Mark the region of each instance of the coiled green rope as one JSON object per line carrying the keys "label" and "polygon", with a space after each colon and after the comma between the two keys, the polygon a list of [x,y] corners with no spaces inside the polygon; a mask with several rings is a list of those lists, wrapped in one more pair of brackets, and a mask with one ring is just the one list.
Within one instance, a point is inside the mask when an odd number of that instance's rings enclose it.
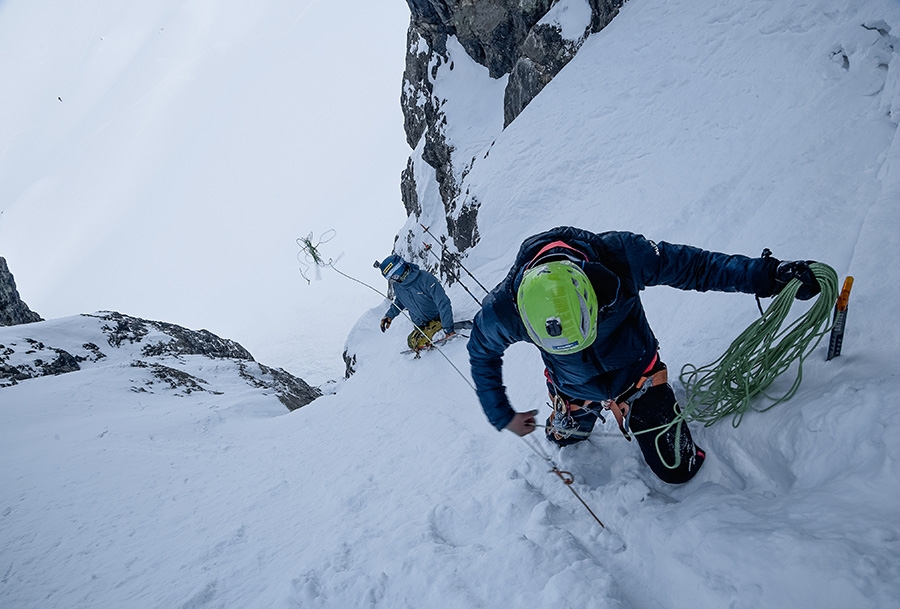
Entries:
{"label": "coiled green rope", "polygon": [[[681,411],[670,424],[640,432],[659,431],[656,440],[657,450],[664,465],[672,470],[680,465],[680,451],[676,451],[676,462],[672,465],[667,464],[659,449],[660,440],[673,425],[677,425],[675,443],[679,446],[682,422],[701,421],[708,426],[725,417],[732,416],[732,426],[737,427],[748,410],[763,412],[793,397],[801,384],[803,362],[818,345],[822,337],[829,332],[832,320],[832,312],[839,291],[837,274],[829,265],[814,263],[809,265],[820,285],[820,294],[811,308],[787,327],[782,329],[801,284],[799,280],[791,280],[772,302],[764,314],[734,340],[724,354],[711,363],[700,367],[688,363],[683,367],[679,379],[685,389],[686,397],[681,404]],[[798,362],[796,376],[792,384],[782,396],[774,397],[766,393],[776,378],[788,371],[794,361]],[[761,393],[770,403],[763,406],[756,406],[750,402]]]}
{"label": "coiled green rope", "polygon": [[[748,327],[729,347],[724,354],[712,363],[698,367],[688,363],[683,367],[679,378],[686,391],[686,398],[682,404],[683,416],[687,421],[701,421],[708,426],[727,416],[732,416],[732,426],[737,427],[748,410],[763,412],[793,397],[801,384],[803,362],[818,345],[824,335],[828,333],[839,288],[837,274],[830,266],[814,262],[810,267],[820,285],[820,294],[811,308],[787,327],[782,329],[801,284],[799,280],[792,280],[777,296],[762,316]],[[796,360],[798,362],[796,376],[792,384],[782,396],[774,397],[765,393],[776,379],[787,371]],[[761,393],[772,403],[755,407],[750,401]]]}

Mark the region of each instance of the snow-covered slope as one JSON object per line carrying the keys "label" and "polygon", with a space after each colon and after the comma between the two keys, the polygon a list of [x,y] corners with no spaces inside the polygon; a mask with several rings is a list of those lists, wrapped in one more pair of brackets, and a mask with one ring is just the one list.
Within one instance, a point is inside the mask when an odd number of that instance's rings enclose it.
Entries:
{"label": "snow-covered slope", "polygon": [[[480,241],[463,261],[487,286],[503,277],[522,238],[555,225],[638,230],[649,237],[753,255],[769,246],[779,258],[817,258],[856,278],[843,354],[827,363],[822,347],[804,365],[802,387],[791,401],[765,413],[694,431],[709,458],[695,480],[676,488],[657,481],[610,421],[585,444],[549,453],[577,479],[574,487],[608,527],[602,530],[526,442],[488,426],[469,383],[465,346],[461,340],[417,360],[399,354],[410,326],[400,318],[385,335],[376,327],[387,303],[359,319],[349,338],[359,371],[330,394],[291,414],[253,396],[146,397],[126,390],[113,395],[77,379],[88,371],[23,382],[0,391],[0,444],[6,464],[0,475],[0,539],[4,547],[0,605],[14,607],[629,607],[700,607],[892,608],[900,595],[900,474],[900,417],[891,397],[898,391],[896,314],[900,277],[893,260],[900,229],[900,57],[900,7],[894,1],[718,2],[630,0],[608,28],[588,39],[577,56],[507,129],[486,144],[465,178],[464,189],[479,200]],[[669,367],[712,361],[758,313],[752,297],[732,294],[695,294],[654,287],[644,299]],[[518,409],[545,408],[540,359],[532,346],[516,345],[505,357],[505,381]],[[460,317],[470,317],[477,305],[458,285],[450,291]],[[474,116],[473,125],[493,124],[490,117]]]}

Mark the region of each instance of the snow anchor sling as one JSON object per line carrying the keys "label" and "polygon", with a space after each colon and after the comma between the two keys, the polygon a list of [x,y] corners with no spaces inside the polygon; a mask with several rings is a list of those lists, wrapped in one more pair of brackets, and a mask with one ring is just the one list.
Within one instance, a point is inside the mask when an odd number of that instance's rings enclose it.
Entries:
{"label": "snow anchor sling", "polygon": [[574,486],[574,475],[570,472],[560,469],[542,446],[533,437],[525,436],[521,436],[522,439],[531,450],[539,457],[547,462],[551,467],[548,473],[556,474],[564,484],[577,499],[600,526],[605,529],[605,525],[599,518],[575,489]]}
{"label": "snow anchor sling", "polygon": [[557,475],[580,502],[601,527],[605,528],[604,524],[583,499],[574,489],[572,485],[574,484],[574,477],[570,472],[561,470],[554,466],[551,472]]}

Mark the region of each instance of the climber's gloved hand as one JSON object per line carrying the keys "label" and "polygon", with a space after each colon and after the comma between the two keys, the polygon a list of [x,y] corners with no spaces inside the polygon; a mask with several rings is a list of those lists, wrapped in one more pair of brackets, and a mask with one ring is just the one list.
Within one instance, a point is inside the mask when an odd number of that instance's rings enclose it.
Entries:
{"label": "climber's gloved hand", "polygon": [[383,317],[380,321],[380,328],[381,332],[384,332],[390,327],[392,319],[388,317]]}
{"label": "climber's gloved hand", "polygon": [[783,261],[778,264],[775,271],[775,285],[774,294],[780,293],[789,282],[794,279],[798,279],[802,284],[795,297],[800,300],[807,300],[820,293],[820,286],[810,266],[815,261]]}

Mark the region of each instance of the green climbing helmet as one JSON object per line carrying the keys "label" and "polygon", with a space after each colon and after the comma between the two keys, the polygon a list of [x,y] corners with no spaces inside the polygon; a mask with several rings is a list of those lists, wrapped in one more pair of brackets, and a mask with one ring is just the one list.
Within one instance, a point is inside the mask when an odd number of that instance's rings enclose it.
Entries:
{"label": "green climbing helmet", "polygon": [[597,297],[587,276],[579,266],[569,261],[552,261],[535,266],[525,271],[517,292],[517,303],[520,316],[531,339],[543,350],[553,354],[569,354],[578,352],[590,346],[596,338],[598,307]]}

